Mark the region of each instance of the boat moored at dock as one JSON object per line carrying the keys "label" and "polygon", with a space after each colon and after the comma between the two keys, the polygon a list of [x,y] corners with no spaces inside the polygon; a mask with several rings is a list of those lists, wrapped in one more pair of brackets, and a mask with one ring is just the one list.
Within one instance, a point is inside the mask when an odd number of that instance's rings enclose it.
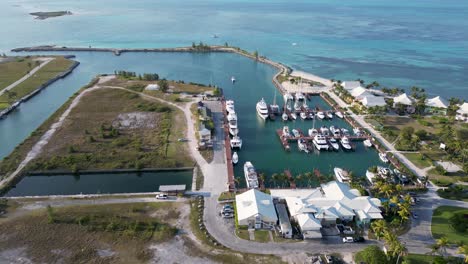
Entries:
{"label": "boat moored at dock", "polygon": [[352,150],[352,147],[350,142],[348,138],[349,137],[343,136],[340,141],[340,142],[342,146],[345,151],[349,151]]}
{"label": "boat moored at dock", "polygon": [[244,174],[246,182],[247,188],[251,189],[253,188],[257,188],[259,187],[258,176],[256,171],[253,165],[250,161],[247,161],[244,165]]}
{"label": "boat moored at dock", "polygon": [[335,178],[340,182],[345,183],[349,183],[350,181],[349,172],[341,168],[335,167],[334,170]]}
{"label": "boat moored at dock", "polygon": [[335,113],[335,114],[338,118],[343,119],[344,117],[343,113],[338,111],[338,112]]}
{"label": "boat moored at dock", "polygon": [[338,142],[335,138],[330,138],[329,137],[328,142],[333,150],[336,151],[338,151],[340,148]]}
{"label": "boat moored at dock", "polygon": [[298,147],[300,151],[305,151],[303,152],[309,153],[308,147],[307,146],[307,142],[304,140],[306,139],[300,138],[298,140]]}
{"label": "boat moored at dock", "polygon": [[233,112],[235,113],[234,101],[232,100],[227,100],[226,103],[226,111],[229,113]]}
{"label": "boat moored at dock", "polygon": [[256,104],[256,110],[259,117],[264,120],[269,116],[267,104],[265,102],[263,98]]}
{"label": "boat moored at dock", "polygon": [[369,148],[373,146],[373,145],[370,139],[367,139],[363,141],[364,146],[369,147]]}
{"label": "boat moored at dock", "polygon": [[242,145],[242,139],[238,136],[237,135],[235,136],[230,140],[231,148],[236,148],[241,149]]}
{"label": "boat moored at dock", "polygon": [[387,157],[386,153],[380,153],[378,154],[380,159],[383,163],[389,163],[389,161]]}
{"label": "boat moored at dock", "polygon": [[238,156],[237,152],[234,152],[232,156],[232,162],[235,166],[237,164],[239,159]]}
{"label": "boat moored at dock", "polygon": [[316,116],[321,120],[323,120],[325,118],[325,114],[323,112],[319,111],[320,112],[317,112]]}
{"label": "boat moored at dock", "polygon": [[321,151],[324,150],[329,150],[329,147],[326,139],[323,135],[319,134],[318,134],[314,137],[313,142],[313,143],[317,150]]}

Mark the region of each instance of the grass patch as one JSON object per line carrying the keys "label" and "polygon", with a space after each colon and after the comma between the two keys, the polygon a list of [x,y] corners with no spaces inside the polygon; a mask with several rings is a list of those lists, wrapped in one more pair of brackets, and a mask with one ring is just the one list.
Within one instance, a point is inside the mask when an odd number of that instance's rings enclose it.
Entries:
{"label": "grass patch", "polygon": [[236,235],[240,238],[246,240],[250,240],[250,238],[249,231],[245,229],[236,229]]}
{"label": "grass patch", "polygon": [[[0,232],[6,236],[0,242],[0,249],[15,249],[25,247],[25,254],[35,263],[94,263],[98,258],[103,263],[140,263],[149,261],[153,256],[153,251],[148,249],[149,245],[166,241],[173,238],[177,230],[168,223],[178,220],[180,204],[172,203],[140,203],[136,204],[91,205],[56,208],[52,209],[54,221],[50,221],[47,210],[40,210],[24,216],[18,217],[13,220],[4,221],[0,225]],[[98,250],[108,250],[115,253],[114,255],[100,258]],[[54,254],[50,252],[59,252]]]}
{"label": "grass patch", "polygon": [[232,200],[235,199],[236,193],[232,192],[224,191],[226,192],[222,192],[218,198],[218,201]]}
{"label": "grass patch", "polygon": [[271,242],[270,241],[269,231],[265,230],[256,230],[255,233],[255,241],[263,243]]}
{"label": "grass patch", "polygon": [[434,259],[434,256],[427,255],[423,254],[407,254],[409,255],[405,256],[405,260],[412,264],[432,264]]}
{"label": "grass patch", "polygon": [[438,195],[442,197],[442,198],[456,200],[468,202],[468,186],[460,185],[455,185],[449,187],[445,189],[441,189],[437,190]]}
{"label": "grass patch", "polygon": [[[21,83],[14,87],[8,94],[6,93],[0,96],[0,102],[12,103],[30,93],[39,87],[68,69],[73,63],[73,61],[66,59],[62,57],[55,57],[55,59],[51,61],[34,74]],[[10,94],[14,92],[14,96]],[[33,62],[33,69],[35,66]],[[19,79],[18,77],[15,81]],[[24,76],[24,74],[21,75]]]}
{"label": "grass patch", "polygon": [[7,87],[9,85],[13,83],[25,75],[36,66],[35,63],[31,57],[10,57],[4,62],[0,63],[0,91]]}
{"label": "grass patch", "polygon": [[413,164],[422,169],[432,166],[432,163],[430,159],[426,157],[425,157],[419,153],[403,153]]}
{"label": "grass patch", "polygon": [[207,149],[199,150],[199,151],[202,156],[206,161],[207,163],[211,163],[213,161],[214,157],[214,150],[211,148]]}
{"label": "grass patch", "polygon": [[456,231],[450,223],[450,218],[456,214],[461,214],[468,215],[468,209],[458,207],[444,206],[439,206],[434,212],[432,219],[432,223],[431,227],[434,238],[439,238],[443,236],[447,237],[450,243],[457,243],[461,241],[465,244],[468,243],[468,236],[467,232],[460,232]]}

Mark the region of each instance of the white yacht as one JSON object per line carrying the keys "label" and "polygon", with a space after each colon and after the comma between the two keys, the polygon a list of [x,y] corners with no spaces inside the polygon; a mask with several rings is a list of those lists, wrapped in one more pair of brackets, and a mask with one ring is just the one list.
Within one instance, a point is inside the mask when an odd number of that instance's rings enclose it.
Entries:
{"label": "white yacht", "polygon": [[236,81],[235,77],[233,75],[231,78],[232,83],[235,83]]}
{"label": "white yacht", "polygon": [[340,141],[341,144],[344,150],[352,150],[352,147],[348,138],[349,137],[343,136]]}
{"label": "white yacht", "polygon": [[234,152],[232,156],[232,162],[235,166],[237,164],[239,159],[238,156],[237,152]]}
{"label": "white yacht", "polygon": [[367,139],[363,141],[364,146],[368,147],[372,147],[373,145],[371,141],[372,140]]}
{"label": "white yacht", "polygon": [[332,133],[333,137],[337,138],[341,136],[341,130],[338,128],[333,127],[335,126],[330,126],[330,132]]}
{"label": "white yacht", "polygon": [[312,128],[308,130],[308,133],[309,137],[314,137],[318,134],[318,130],[314,128]]}
{"label": "white yacht", "polygon": [[342,132],[343,136],[347,136],[345,137],[350,136],[349,130],[345,129],[346,128],[341,128],[341,134]]}
{"label": "white yacht", "polygon": [[291,114],[290,114],[292,119],[295,120],[297,119],[297,116],[295,112],[291,112]]}
{"label": "white yacht", "polygon": [[381,177],[385,178],[389,177],[391,172],[390,169],[384,167],[378,166],[377,169],[378,173]]}
{"label": "white yacht", "polygon": [[330,138],[329,137],[328,142],[331,146],[333,150],[337,151],[341,148],[340,147],[337,140],[334,138]]}
{"label": "white yacht", "polygon": [[314,115],[313,112],[309,112],[308,118],[310,119],[314,119]]}
{"label": "white yacht", "polygon": [[361,130],[357,127],[355,127],[354,129],[353,127],[353,132],[356,136],[360,136],[362,134]]}
{"label": "white yacht", "polygon": [[339,182],[346,183],[350,182],[349,173],[341,168],[335,167],[334,169],[334,173],[336,178]]}
{"label": "white yacht", "polygon": [[229,127],[229,133],[233,136],[234,136],[238,135],[239,131],[239,129],[237,128]]}
{"label": "white yacht", "polygon": [[325,137],[323,135],[319,134],[318,134],[314,137],[313,142],[314,145],[319,151],[324,150],[329,150],[329,147]]}
{"label": "white yacht", "polygon": [[299,92],[295,94],[296,99],[295,97],[294,109],[296,112],[301,111],[302,108],[305,102],[305,96],[301,93]]}
{"label": "white yacht", "polygon": [[230,142],[231,146],[231,148],[239,148],[239,150],[242,146],[242,139],[238,136],[237,135],[233,137]]}
{"label": "white yacht", "polygon": [[289,129],[289,128],[288,126],[284,126],[282,132],[283,137],[286,137],[287,138],[291,136]]}
{"label": "white yacht", "polygon": [[327,118],[332,119],[333,118],[333,114],[330,110],[329,112],[326,112],[326,114]]}
{"label": "white yacht", "polygon": [[292,102],[294,98],[293,97],[290,93],[286,93],[286,95],[285,93],[283,97],[284,99],[284,103],[286,107],[287,110],[292,111],[291,105],[291,101]]}
{"label": "white yacht", "polygon": [[305,112],[301,112],[300,115],[301,119],[303,120],[307,119],[307,114]]}
{"label": "white yacht", "polygon": [[265,121],[268,116],[268,111],[267,104],[265,102],[263,98],[256,104],[256,105],[257,114]]}
{"label": "white yacht", "polygon": [[271,112],[275,115],[279,115],[280,113],[280,108],[278,104],[276,102],[276,91],[275,89],[275,94],[273,104],[270,105]]}
{"label": "white yacht", "polygon": [[300,137],[300,134],[298,130],[296,129],[292,129],[292,133],[294,137]]}
{"label": "white yacht", "polygon": [[226,103],[226,110],[228,113],[235,112],[234,103],[234,101],[232,100],[227,100]]}
{"label": "white yacht", "polygon": [[298,147],[300,151],[305,151],[303,152],[309,153],[309,151],[307,147],[307,143],[306,143],[305,139],[301,138],[299,139],[298,140]]}
{"label": "white yacht", "polygon": [[317,112],[316,116],[320,119],[323,120],[325,117],[324,113],[322,112]]}
{"label": "white yacht", "polygon": [[387,159],[386,153],[379,153],[379,157],[382,162],[387,163],[389,162],[388,157]]}
{"label": "white yacht", "polygon": [[336,112],[335,115],[339,118],[343,119],[344,117],[343,113],[339,112]]}
{"label": "white yacht", "polygon": [[229,127],[232,128],[238,128],[237,125],[237,116],[235,112],[230,112],[227,117]]}
{"label": "white yacht", "polygon": [[250,161],[247,161],[244,165],[244,173],[246,181],[247,188],[251,189],[253,188],[257,188],[259,187],[258,176],[256,171],[253,165]]}
{"label": "white yacht", "polygon": [[374,181],[376,177],[375,173],[370,172],[368,169],[366,172],[366,177],[371,185],[375,184],[374,183]]}
{"label": "white yacht", "polygon": [[282,120],[284,121],[288,121],[289,118],[287,114],[284,112],[282,115]]}
{"label": "white yacht", "polygon": [[326,137],[330,135],[330,131],[326,126],[322,126],[320,129],[321,134]]}

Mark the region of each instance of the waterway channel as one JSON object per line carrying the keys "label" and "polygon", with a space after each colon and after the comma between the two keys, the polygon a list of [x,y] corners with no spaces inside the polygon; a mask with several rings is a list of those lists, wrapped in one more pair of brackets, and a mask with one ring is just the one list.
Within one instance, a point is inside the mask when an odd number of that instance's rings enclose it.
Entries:
{"label": "waterway channel", "polygon": [[[271,81],[276,69],[235,54],[225,53],[126,53],[116,57],[111,53],[89,52],[75,52],[76,59],[82,63],[68,77],[53,84],[0,122],[0,158],[5,157],[37,127],[74,93],[99,73],[111,73],[115,70],[127,70],[142,73],[146,72],[157,73],[166,79],[189,81],[217,85],[223,88],[227,98],[234,99],[239,121],[240,136],[243,140],[243,146],[239,154],[239,163],[235,168],[236,177],[240,178],[241,187],[244,183],[242,164],[247,160],[251,161],[259,171],[266,173],[268,178],[275,173],[290,169],[293,175],[310,171],[315,168],[328,175],[337,166],[352,170],[362,176],[368,167],[380,163],[376,151],[366,149],[358,142],[356,152],[329,152],[317,154],[307,154],[298,152],[296,144],[291,144],[291,153],[284,152],[275,130],[285,125],[279,118],[274,122],[264,122],[256,116],[255,103],[263,97],[269,104],[273,101],[276,89]],[[331,121],[316,121],[315,127],[334,125],[347,128],[352,131],[347,123],[336,118]],[[292,128],[299,128],[306,132],[312,125],[312,121],[299,120],[286,123]],[[312,107],[316,105],[324,109],[330,108],[320,97],[313,97],[308,104]],[[76,185],[76,189],[84,193],[77,181],[54,180],[58,186]],[[111,177],[95,177],[94,183],[111,184]],[[62,188],[47,188],[43,186],[51,195]],[[50,181],[54,177],[33,178],[37,181]],[[88,189],[105,191],[97,185]],[[231,76],[235,76],[237,80],[236,84],[231,84]],[[278,93],[277,102],[282,104],[282,96]],[[143,176],[140,182],[145,182],[148,178]],[[47,53],[51,54],[70,54],[68,53]],[[115,191],[105,189],[109,192]]]}

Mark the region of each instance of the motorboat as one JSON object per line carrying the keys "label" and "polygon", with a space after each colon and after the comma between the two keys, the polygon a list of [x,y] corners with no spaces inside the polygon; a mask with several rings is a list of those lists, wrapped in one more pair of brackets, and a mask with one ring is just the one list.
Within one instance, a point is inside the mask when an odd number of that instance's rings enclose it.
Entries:
{"label": "motorboat", "polygon": [[330,135],[330,131],[326,126],[322,126],[320,129],[321,134],[325,136],[326,137]]}
{"label": "motorboat", "polygon": [[236,80],[234,76],[231,77],[231,82],[234,83],[236,82]]}
{"label": "motorboat", "polygon": [[357,136],[361,136],[362,135],[362,131],[357,127],[353,128],[353,133]]}
{"label": "motorboat", "polygon": [[286,107],[286,108],[288,111],[292,111],[291,105],[291,101],[292,102],[294,98],[293,97],[290,93],[287,93],[283,95],[284,103]]}
{"label": "motorboat", "polygon": [[389,161],[386,155],[386,153],[379,153],[379,157],[381,161],[385,163],[389,163]]}
{"label": "motorboat", "polygon": [[306,139],[300,138],[299,137],[298,143],[298,147],[300,151],[305,151],[303,152],[309,153],[309,152],[306,141],[304,140]]}
{"label": "motorboat", "polygon": [[242,145],[242,139],[238,136],[237,135],[233,137],[230,142],[231,146],[231,148],[237,148],[241,149]]}
{"label": "motorboat", "polygon": [[230,112],[232,113],[229,113],[227,117],[228,121],[229,128],[232,129],[238,129],[237,120],[237,114],[236,116],[235,112]]}
{"label": "motorboat", "polygon": [[305,112],[301,112],[300,115],[301,119],[303,120],[307,119],[307,114]]}
{"label": "motorboat", "polygon": [[338,142],[335,138],[330,138],[329,137],[328,142],[331,146],[333,150],[338,151],[340,148]]}
{"label": "motorboat", "polygon": [[235,111],[230,111],[232,112],[229,112],[227,116],[227,120],[230,121],[234,120],[237,121],[237,115]]}
{"label": "motorboat", "polygon": [[296,129],[292,129],[292,133],[294,137],[300,137],[300,134],[298,130]]}
{"label": "motorboat", "polygon": [[308,116],[310,120],[311,119],[314,119],[314,115],[313,112],[309,112]]}
{"label": "motorboat", "polygon": [[262,118],[265,121],[268,116],[268,110],[267,105],[264,100],[263,98],[256,104],[256,108],[258,116]]}
{"label": "motorboat", "polygon": [[350,182],[349,172],[341,168],[335,167],[334,170],[335,177],[339,182],[346,183]]}
{"label": "motorboat", "polygon": [[314,137],[313,142],[313,143],[317,150],[321,151],[322,150],[329,150],[329,147],[325,137],[323,135],[319,134],[318,134]]}
{"label": "motorboat", "polygon": [[391,172],[390,169],[384,167],[378,166],[377,169],[378,173],[381,177],[386,178],[386,177],[390,176]]}
{"label": "motorboat", "polygon": [[290,113],[292,119],[295,120],[297,119],[297,117],[296,113],[292,112],[291,111],[291,115]]}
{"label": "motorboat", "polygon": [[344,117],[343,113],[338,111],[339,112],[335,112],[335,115],[339,118],[343,119]]}
{"label": "motorboat", "polygon": [[284,126],[282,132],[282,136],[285,137],[290,137],[291,135],[289,129],[289,127],[288,126]]}
{"label": "motorboat", "polygon": [[229,133],[233,136],[234,136],[238,135],[239,131],[239,130],[240,129],[236,128],[229,127]]}
{"label": "motorboat", "polygon": [[273,104],[270,105],[271,113],[275,115],[279,115],[280,113],[280,108],[279,106],[276,102],[276,91],[275,89],[275,94]]}
{"label": "motorboat", "polygon": [[365,176],[366,174],[366,177],[370,184],[373,185],[374,183],[374,181],[376,177],[375,173],[373,173],[368,170],[367,169]]}
{"label": "motorboat", "polygon": [[239,159],[238,156],[237,152],[234,152],[232,156],[232,162],[235,166],[237,164]]}
{"label": "motorboat", "polygon": [[227,100],[226,103],[226,110],[228,113],[235,112],[234,101],[232,100]]}
{"label": "motorboat", "polygon": [[324,113],[322,112],[317,112],[316,116],[320,119],[323,120],[325,117]]}
{"label": "motorboat", "polygon": [[364,146],[368,147],[372,147],[373,145],[371,141],[372,140],[367,139],[363,141]]}
{"label": "motorboat", "polygon": [[401,173],[401,171],[396,168],[394,170],[393,168],[393,172],[397,175],[400,175]]}
{"label": "motorboat", "polygon": [[329,112],[326,112],[326,114],[327,118],[332,119],[333,118],[333,114],[330,110]]}
{"label": "motorboat", "polygon": [[345,129],[346,128],[341,128],[341,132],[343,136],[348,136],[346,137],[350,136],[349,130]]}
{"label": "motorboat", "polygon": [[253,188],[257,188],[259,187],[258,176],[256,171],[253,165],[250,161],[247,161],[244,165],[244,172],[247,188],[251,189]]}
{"label": "motorboat", "polygon": [[347,150],[352,150],[352,147],[349,140],[347,136],[343,136],[340,141],[341,144],[344,150],[349,151]]}
{"label": "motorboat", "polygon": [[305,96],[301,93],[299,92],[295,94],[295,98],[294,109],[296,112],[301,111],[302,108],[305,102]]}
{"label": "motorboat", "polygon": [[287,121],[289,119],[288,115],[284,112],[282,115],[282,119],[283,121]]}
{"label": "motorboat", "polygon": [[333,137],[337,138],[341,136],[341,130],[338,128],[333,127],[335,126],[330,126],[330,132],[332,133]]}
{"label": "motorboat", "polygon": [[313,128],[312,128],[308,130],[308,134],[310,137],[314,137],[319,133],[317,129]]}

